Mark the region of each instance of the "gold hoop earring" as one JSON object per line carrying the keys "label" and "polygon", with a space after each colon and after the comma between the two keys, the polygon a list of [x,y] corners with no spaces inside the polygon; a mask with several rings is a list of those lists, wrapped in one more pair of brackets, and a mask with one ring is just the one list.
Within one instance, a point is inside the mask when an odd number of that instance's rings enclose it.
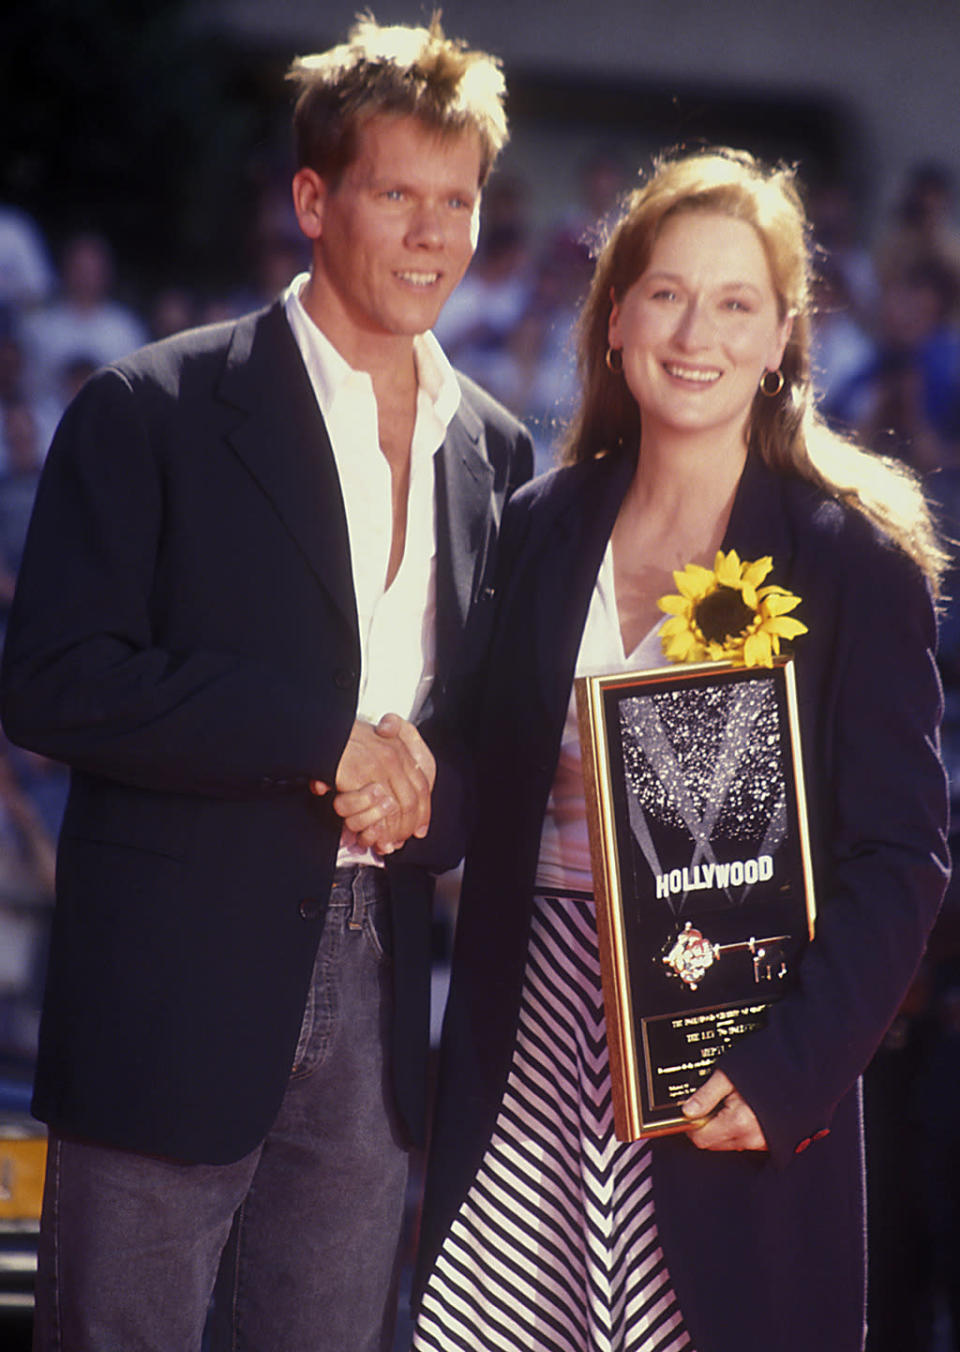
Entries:
{"label": "gold hoop earring", "polygon": [[623,364],[622,349],[616,349],[612,347],[608,347],[605,354],[605,364],[610,372],[616,375],[621,375],[623,372]]}
{"label": "gold hoop earring", "polygon": [[[785,381],[781,370],[777,369],[776,371],[765,371],[759,383],[759,388],[762,394],[769,398],[773,398],[777,396],[783,388]],[[775,384],[771,389],[768,384],[768,377],[773,377]]]}

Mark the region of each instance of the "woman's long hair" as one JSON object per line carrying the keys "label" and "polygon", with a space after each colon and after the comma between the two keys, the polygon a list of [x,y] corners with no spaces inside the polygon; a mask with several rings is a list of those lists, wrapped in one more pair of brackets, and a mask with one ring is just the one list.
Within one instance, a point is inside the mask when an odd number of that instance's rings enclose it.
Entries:
{"label": "woman's long hair", "polygon": [[781,365],[783,388],[776,396],[755,395],[748,426],[748,447],[776,471],[801,477],[855,508],[888,535],[925,571],[936,594],[948,561],[917,477],[904,464],[870,453],[831,429],[815,409],[810,368],[811,256],[809,227],[792,169],[766,167],[745,152],[719,149],[658,161],[650,180],[631,194],[624,212],[599,254],[591,287],[580,317],[578,354],[583,397],[563,445],[562,457],[566,464],[637,448],[641,439],[641,413],[622,375],[611,372],[605,361],[612,301],[619,302],[644,271],[665,220],[686,211],[716,211],[753,225],[769,260],[781,320],[790,315],[793,325]]}

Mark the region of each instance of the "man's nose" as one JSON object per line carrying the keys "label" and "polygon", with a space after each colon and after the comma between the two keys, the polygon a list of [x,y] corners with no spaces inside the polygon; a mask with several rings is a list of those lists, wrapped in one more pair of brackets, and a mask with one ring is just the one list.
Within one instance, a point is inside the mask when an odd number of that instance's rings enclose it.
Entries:
{"label": "man's nose", "polygon": [[440,211],[434,204],[419,202],[410,220],[407,233],[407,242],[414,247],[435,249],[444,245],[445,235]]}

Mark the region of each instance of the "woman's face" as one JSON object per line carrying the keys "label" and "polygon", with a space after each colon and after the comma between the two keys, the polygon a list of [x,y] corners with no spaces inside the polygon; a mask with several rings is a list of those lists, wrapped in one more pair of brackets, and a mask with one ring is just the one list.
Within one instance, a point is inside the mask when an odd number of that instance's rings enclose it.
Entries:
{"label": "woman's face", "polygon": [[767,257],[758,234],[749,223],[718,212],[688,211],[667,219],[656,240],[646,269],[613,308],[608,330],[611,347],[622,349],[624,377],[641,411],[644,437],[666,431],[673,433],[731,432],[743,439],[751,405],[764,371],[778,369],[791,328],[791,319],[781,320]]}

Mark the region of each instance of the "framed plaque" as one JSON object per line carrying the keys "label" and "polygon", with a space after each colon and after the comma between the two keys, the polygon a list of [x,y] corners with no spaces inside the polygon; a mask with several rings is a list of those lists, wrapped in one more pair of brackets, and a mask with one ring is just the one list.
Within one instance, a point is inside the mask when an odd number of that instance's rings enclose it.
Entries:
{"label": "framed plaque", "polygon": [[710,663],[673,666],[669,669],[576,679],[576,683],[617,1136],[626,1141],[690,1128],[679,1109],[727,1047],[764,1024],[769,1006],[790,988],[801,952],[813,933],[815,905],[807,828],[793,662],[782,656],[770,668]]}

